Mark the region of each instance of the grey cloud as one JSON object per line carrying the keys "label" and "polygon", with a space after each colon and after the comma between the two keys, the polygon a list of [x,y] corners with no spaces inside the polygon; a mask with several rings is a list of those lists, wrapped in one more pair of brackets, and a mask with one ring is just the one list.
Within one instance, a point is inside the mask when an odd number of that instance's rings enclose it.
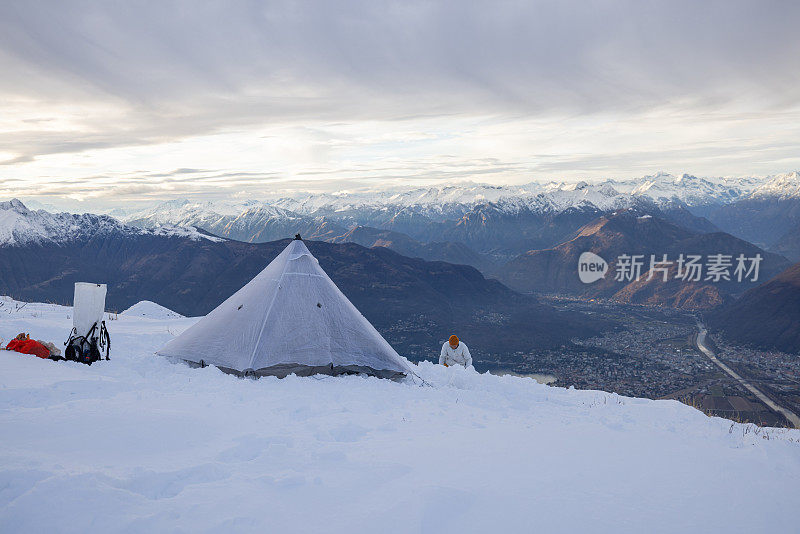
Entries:
{"label": "grey cloud", "polygon": [[800,167],[800,154],[797,153],[797,142],[756,143],[746,148],[738,145],[721,146],[704,143],[689,147],[655,150],[623,151],[607,154],[537,155],[533,157],[534,162],[528,169],[533,173],[583,172],[590,176],[618,177],[619,168],[626,168],[629,178],[653,173],[653,169],[669,170],[678,173],[704,165],[709,165],[709,160],[718,162],[717,168],[722,169],[737,165],[751,169],[753,173],[765,175],[771,173],[776,161],[784,161],[786,170]]}
{"label": "grey cloud", "polygon": [[[331,124],[364,120],[401,121],[423,118],[491,115],[508,119],[601,113],[635,114],[670,105],[701,121],[704,112],[740,102],[756,103],[761,112],[777,114],[800,104],[800,32],[800,3],[781,1],[536,1],[437,2],[364,0],[345,2],[48,1],[11,0],[0,4],[0,97],[28,98],[43,103],[102,103],[122,110],[119,120],[85,119],[79,131],[28,130],[0,134],[0,151],[15,154],[5,165],[23,164],[42,154],[68,153],[108,147],[150,144],[253,125],[326,121]],[[612,165],[601,155],[539,162],[539,170],[561,169],[570,164],[598,170]],[[616,166],[642,164],[635,154],[620,154]],[[394,170],[369,169],[387,179],[400,179]]]}
{"label": "grey cloud", "polygon": [[[354,188],[417,182],[448,182],[464,180],[465,175],[482,176],[513,171],[526,171],[525,167],[489,159],[459,161],[459,165],[452,165],[450,170],[439,169],[420,161],[399,163],[397,167],[369,168],[362,173],[357,169],[343,169],[311,175],[298,179],[288,178],[280,173],[266,172],[233,172],[199,171],[203,174],[163,173],[165,176],[155,177],[151,173],[139,174],[124,173],[100,174],[84,177],[78,182],[68,179],[42,177],[36,188],[36,196],[49,201],[54,201],[66,197],[90,199],[102,197],[104,205],[113,205],[142,202],[175,197],[189,197],[195,199],[216,199],[244,192],[258,198],[301,191],[316,192],[331,192],[346,187]],[[0,198],[14,196],[15,185],[10,183],[7,189],[0,180]],[[113,197],[108,197],[109,183],[114,183]]]}
{"label": "grey cloud", "polygon": [[[0,47],[6,55],[47,76],[80,90],[89,89],[140,107],[173,115],[206,115],[205,104],[234,120],[250,111],[254,120],[306,113],[336,116],[338,110],[395,117],[418,114],[461,113],[477,108],[539,112],[561,107],[582,112],[659,103],[672,99],[730,99],[743,92],[768,93],[777,105],[797,104],[800,58],[796,24],[800,17],[800,4],[780,1],[652,2],[393,2],[364,0],[355,2],[6,2],[0,5]],[[27,86],[26,73],[18,72],[0,82],[7,89]],[[49,94],[34,78],[30,92]]]}
{"label": "grey cloud", "polygon": [[210,172],[209,170],[203,169],[180,168],[169,172],[163,173],[147,173],[146,175],[147,177],[160,178],[188,174],[195,174],[199,173]]}

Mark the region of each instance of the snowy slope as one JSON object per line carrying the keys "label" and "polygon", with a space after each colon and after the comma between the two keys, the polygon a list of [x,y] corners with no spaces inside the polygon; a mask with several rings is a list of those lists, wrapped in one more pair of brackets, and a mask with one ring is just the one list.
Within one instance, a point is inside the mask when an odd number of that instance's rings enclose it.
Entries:
{"label": "snowy slope", "polygon": [[86,214],[82,215],[75,215],[67,213],[52,214],[45,211],[29,211],[22,202],[16,199],[0,203],[0,246],[5,245],[37,243],[51,241],[61,241],[74,238],[91,232],[101,234],[121,230],[123,225],[116,220],[109,217]]}
{"label": "snowy slope", "polygon": [[[0,351],[0,530],[10,532],[612,532],[795,532],[800,472],[800,430],[759,429],[708,416],[676,402],[634,399],[593,391],[577,391],[541,385],[530,379],[494,376],[424,364],[417,368],[430,387],[360,377],[241,380],[211,368],[193,369],[151,355],[153,351],[194,322],[191,318],[159,319],[123,315],[108,323],[112,337],[112,360],[89,367]],[[7,339],[23,330],[56,343],[65,338],[71,324],[70,309],[46,304],[22,304],[0,299],[0,337]]]}
{"label": "snowy slope", "polygon": [[676,200],[691,206],[701,206],[711,204],[726,204],[742,198],[751,192],[762,181],[751,178],[728,179],[724,178],[701,178],[686,174],[677,176],[662,172],[632,180],[609,180],[603,183],[615,188],[621,192],[637,196],[646,197],[660,204]]}
{"label": "snowy slope", "polygon": [[142,227],[155,227],[166,224],[207,228],[219,227],[225,225],[238,215],[252,206],[261,204],[255,201],[235,202],[191,202],[188,198],[163,202],[151,208],[130,213],[124,216],[123,220],[127,223]]}
{"label": "snowy slope", "polygon": [[59,213],[50,213],[43,210],[31,211],[18,198],[10,201],[0,202],[0,246],[25,245],[35,243],[65,243],[85,238],[114,234],[176,236],[197,240],[201,239],[216,240],[220,239],[197,231],[195,227],[181,227],[170,224],[160,225],[146,230],[125,225],[116,219],[106,215]]}
{"label": "snowy slope", "polygon": [[129,214],[124,219],[128,224],[142,228],[154,228],[170,224],[178,227],[201,228],[212,234],[242,241],[265,241],[279,239],[293,235],[302,229],[305,235],[316,234],[307,230],[316,226],[313,219],[305,218],[279,207],[252,200],[240,202],[226,202],[228,201],[194,203],[184,199],[163,202],[150,209]]}
{"label": "snowy slope", "polygon": [[772,176],[768,181],[753,191],[750,197],[756,199],[774,198],[783,199],[795,199],[800,198],[800,172],[794,170],[794,172]]}
{"label": "snowy slope", "polygon": [[543,192],[530,196],[524,196],[508,199],[497,204],[507,212],[515,211],[512,206],[523,206],[534,212],[551,212],[560,213],[573,208],[593,208],[603,211],[608,211],[632,207],[638,203],[639,199],[630,195],[620,193],[615,189],[606,184],[592,185],[584,182],[576,183],[551,183],[546,185]]}

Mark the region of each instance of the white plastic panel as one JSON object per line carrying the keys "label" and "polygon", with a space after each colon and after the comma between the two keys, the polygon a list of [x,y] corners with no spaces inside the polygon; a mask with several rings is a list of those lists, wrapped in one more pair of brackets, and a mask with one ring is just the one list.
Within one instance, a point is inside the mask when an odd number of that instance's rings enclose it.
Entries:
{"label": "white plastic panel", "polygon": [[79,335],[86,335],[95,323],[100,323],[103,319],[107,289],[106,284],[100,284],[81,282],[75,283],[73,306],[73,325]]}

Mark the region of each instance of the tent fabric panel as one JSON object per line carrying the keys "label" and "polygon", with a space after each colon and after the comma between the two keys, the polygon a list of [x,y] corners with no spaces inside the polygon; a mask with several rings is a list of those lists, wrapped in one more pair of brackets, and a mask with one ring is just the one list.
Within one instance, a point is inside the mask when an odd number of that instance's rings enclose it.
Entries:
{"label": "tent fabric panel", "polygon": [[256,357],[249,367],[253,369],[288,363],[301,363],[314,366],[331,365],[337,366],[352,365],[361,365],[372,368],[389,367],[399,371],[406,371],[401,358],[338,289],[310,255],[299,255],[289,260],[283,283],[279,290],[256,352]]}
{"label": "tent fabric panel", "polygon": [[270,301],[265,297],[273,292],[277,286],[287,254],[282,253],[250,282],[235,293],[207,315],[159,350],[159,354],[198,362],[202,359],[207,362],[226,367],[245,369],[262,328],[262,320],[266,313]]}

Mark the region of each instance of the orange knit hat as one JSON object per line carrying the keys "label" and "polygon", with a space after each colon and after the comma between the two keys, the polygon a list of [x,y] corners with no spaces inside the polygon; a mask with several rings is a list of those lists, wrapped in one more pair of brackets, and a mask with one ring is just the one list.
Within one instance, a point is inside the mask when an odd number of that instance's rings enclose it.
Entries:
{"label": "orange knit hat", "polygon": [[451,335],[449,339],[449,344],[457,346],[459,343],[459,338],[455,335]]}

